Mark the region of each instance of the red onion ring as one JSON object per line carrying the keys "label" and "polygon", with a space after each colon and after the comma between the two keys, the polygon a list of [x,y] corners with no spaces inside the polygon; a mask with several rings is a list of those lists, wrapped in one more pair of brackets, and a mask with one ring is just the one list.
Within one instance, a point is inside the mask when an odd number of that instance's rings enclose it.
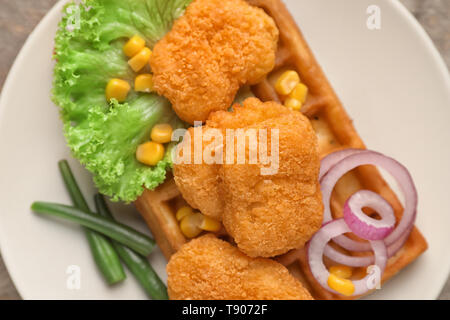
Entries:
{"label": "red onion ring", "polygon": [[[366,256],[349,256],[338,251],[329,245],[326,245],[324,251],[324,255],[330,259],[340,264],[352,267],[365,267],[374,264],[374,255]],[[393,256],[400,249],[401,249],[408,238],[411,231],[406,232],[400,239],[387,248],[387,257],[389,258]],[[369,247],[371,245],[368,243]]]}
{"label": "red onion ring", "polygon": [[[393,209],[389,203],[377,193],[367,190],[362,190],[353,194],[346,202],[344,206],[344,219],[354,234],[366,240],[381,240],[387,237],[394,228],[396,220],[395,218]],[[375,210],[380,215],[382,219],[380,220],[373,219],[362,211],[362,207],[369,207]]]}
{"label": "red onion ring", "polygon": [[[331,160],[324,160],[326,167],[330,167],[320,180],[324,206],[324,223],[328,222],[332,220],[331,210],[329,205],[332,191],[337,181],[347,172],[361,165],[373,165],[381,167],[388,171],[397,181],[405,198],[405,207],[402,218],[397,226],[384,240],[386,245],[389,247],[395,243],[406,233],[411,230],[415,220],[417,203],[417,193],[414,184],[410,175],[405,167],[395,160],[376,152],[365,150],[356,152],[354,148],[352,151],[343,150],[329,155],[333,160],[338,162],[331,166]],[[369,251],[371,247],[369,243],[356,241],[344,236],[339,236],[332,240],[347,250],[356,251]],[[387,249],[391,255],[392,255],[402,247],[396,248],[396,251]],[[330,247],[326,251],[327,256],[331,252],[336,250]]]}
{"label": "red onion ring", "polygon": [[349,149],[345,149],[335,152],[331,153],[321,160],[319,176],[319,181],[322,180],[323,176],[334,166],[339,162],[350,155],[366,151],[366,150],[362,149],[358,149],[348,148]]}
{"label": "red onion ring", "polygon": [[[325,289],[335,293],[340,294],[328,286],[328,279],[330,274],[323,262],[324,251],[329,241],[338,236],[351,231],[343,218],[337,219],[323,226],[311,239],[308,245],[308,260],[311,271],[313,275],[320,284]],[[387,261],[387,250],[383,240],[376,240],[374,241],[369,241],[370,244],[374,253],[375,262],[375,266],[379,268],[380,276],[384,271]],[[352,281],[355,287],[355,290],[353,296],[361,295],[372,289],[368,284],[371,280],[371,275],[367,274],[363,279]]]}
{"label": "red onion ring", "polygon": [[[375,264],[373,255],[367,256],[349,256],[340,252],[336,250],[331,246],[327,245],[324,251],[324,255],[336,262],[340,264],[345,265],[352,267],[363,267]],[[303,253],[303,248],[301,249],[295,249],[284,255],[280,257],[276,260],[285,266],[290,265],[300,258]],[[388,258],[392,257],[400,249],[401,249],[407,240],[412,229],[409,230],[397,241],[387,248],[387,252]]]}

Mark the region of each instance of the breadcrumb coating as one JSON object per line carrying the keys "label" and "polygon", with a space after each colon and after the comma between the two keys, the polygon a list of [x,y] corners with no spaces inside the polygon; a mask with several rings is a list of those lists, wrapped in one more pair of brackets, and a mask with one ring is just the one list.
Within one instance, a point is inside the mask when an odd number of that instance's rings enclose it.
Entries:
{"label": "breadcrumb coating", "polygon": [[176,21],[171,31],[155,45],[150,62],[153,73],[154,86],[157,92],[170,100],[177,115],[183,120],[192,124],[196,121],[205,121],[211,111],[225,110],[230,107],[240,86],[244,84],[254,84],[262,80],[265,75],[273,69],[278,38],[278,30],[273,20],[262,9],[249,5],[245,0],[196,0],[187,7],[185,14]]}
{"label": "breadcrumb coating", "polygon": [[[279,129],[279,170],[270,175],[261,175],[261,168],[269,166],[259,162],[255,164],[249,164],[248,141],[246,145],[246,164],[236,164],[236,157],[234,164],[219,164],[192,164],[180,163],[174,165],[174,179],[183,196],[191,206],[198,209],[204,214],[222,221],[226,230],[233,238],[240,250],[252,257],[271,257],[285,253],[291,249],[302,247],[320,227],[323,219],[323,207],[318,176],[320,166],[317,138],[308,119],[299,112],[293,111],[275,102],[262,102],[256,98],[250,98],[244,101],[243,106],[235,105],[233,112],[219,111],[211,114],[203,129],[203,140],[208,130],[219,129],[225,137],[226,129],[242,128],[246,133],[250,129]],[[189,132],[192,137],[190,143],[193,149],[195,136],[194,129],[190,127]],[[271,151],[271,136],[269,135],[267,150]],[[203,151],[209,144],[203,143]],[[226,159],[226,151],[222,156]]]}
{"label": "breadcrumb coating", "polygon": [[263,258],[250,258],[228,243],[218,239],[211,235],[207,235],[193,240],[182,246],[180,250],[172,256],[167,266],[168,280],[168,292],[170,299],[179,300],[312,300],[312,297],[299,281],[294,278],[284,266],[272,260]]}

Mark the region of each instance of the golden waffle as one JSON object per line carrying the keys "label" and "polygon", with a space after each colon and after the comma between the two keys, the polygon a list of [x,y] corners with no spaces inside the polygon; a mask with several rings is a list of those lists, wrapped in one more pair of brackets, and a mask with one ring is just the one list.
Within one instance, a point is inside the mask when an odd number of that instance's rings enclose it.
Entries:
{"label": "golden waffle", "polygon": [[[308,46],[294,20],[280,0],[248,0],[249,3],[262,8],[274,19],[280,32],[280,36],[275,67],[272,73],[261,83],[252,87],[253,94],[264,101],[272,100],[280,102],[280,98],[275,91],[273,85],[275,81],[284,70],[293,69],[299,73],[303,83],[309,88],[309,95],[301,111],[310,119],[318,137],[321,158],[338,149],[366,147],[354,128],[350,119]],[[181,232],[175,217],[175,211],[185,203],[172,178],[168,178],[164,184],[153,191],[146,190],[135,203],[137,208],[145,219],[162,251],[167,259],[187,241]],[[397,197],[384,180],[377,169],[371,166],[362,166],[348,173],[337,183],[331,199],[331,208],[335,217],[342,217],[342,208],[346,199],[357,190],[366,189],[379,193],[393,206],[397,221],[401,218],[403,208]],[[320,286],[310,272],[304,251],[300,256],[289,253],[276,259],[282,263],[300,280],[316,299],[345,299],[345,297],[331,293]],[[409,264],[427,249],[427,243],[419,231],[415,227],[409,238],[401,250],[389,260],[382,279],[382,284]],[[356,268],[355,276],[363,276],[366,268]],[[325,259],[326,264],[331,263]]]}

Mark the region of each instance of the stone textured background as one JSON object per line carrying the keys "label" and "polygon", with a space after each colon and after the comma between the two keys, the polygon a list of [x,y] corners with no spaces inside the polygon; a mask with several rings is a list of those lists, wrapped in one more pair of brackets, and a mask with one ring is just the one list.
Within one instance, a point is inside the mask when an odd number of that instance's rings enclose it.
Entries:
{"label": "stone textured background", "polygon": [[[8,72],[15,58],[27,37],[40,20],[58,0],[0,0],[0,91],[2,87]],[[419,21],[431,37],[444,58],[448,66],[450,66],[450,0],[400,0],[414,15]],[[20,298],[11,281],[0,256],[0,299],[18,299]],[[439,299],[445,299],[450,300],[450,281],[448,281]]]}

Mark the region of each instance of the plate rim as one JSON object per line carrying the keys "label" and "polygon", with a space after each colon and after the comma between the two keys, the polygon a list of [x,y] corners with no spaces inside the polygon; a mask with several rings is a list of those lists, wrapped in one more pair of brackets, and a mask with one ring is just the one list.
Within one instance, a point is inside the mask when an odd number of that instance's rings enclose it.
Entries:
{"label": "plate rim", "polygon": [[[7,100],[5,97],[7,97],[15,77],[16,71],[23,60],[24,60],[34,38],[41,30],[46,28],[53,16],[59,14],[66,2],[71,0],[58,0],[39,22],[27,38],[16,57],[8,73],[1,92],[0,93],[0,128],[4,120],[3,112],[7,109],[3,102]],[[10,265],[8,249],[3,244],[3,233],[0,231],[0,249],[1,257],[3,260],[7,271],[12,282],[20,297],[25,300],[29,299],[26,294],[24,288],[20,283],[21,282],[13,269]]]}
{"label": "plate rim", "polygon": [[[440,72],[442,77],[445,82],[445,86],[450,93],[450,73],[449,69],[446,64],[443,57],[440,53],[430,36],[419,22],[409,10],[398,0],[390,2],[393,8],[405,16],[407,22],[415,31],[419,35],[421,40],[425,45],[426,49],[432,54],[433,60],[436,64]],[[441,283],[440,286],[436,286],[435,291],[432,295],[434,300],[438,299],[446,283],[450,276],[450,256],[447,260],[446,266],[447,272],[442,274],[439,283]]]}

